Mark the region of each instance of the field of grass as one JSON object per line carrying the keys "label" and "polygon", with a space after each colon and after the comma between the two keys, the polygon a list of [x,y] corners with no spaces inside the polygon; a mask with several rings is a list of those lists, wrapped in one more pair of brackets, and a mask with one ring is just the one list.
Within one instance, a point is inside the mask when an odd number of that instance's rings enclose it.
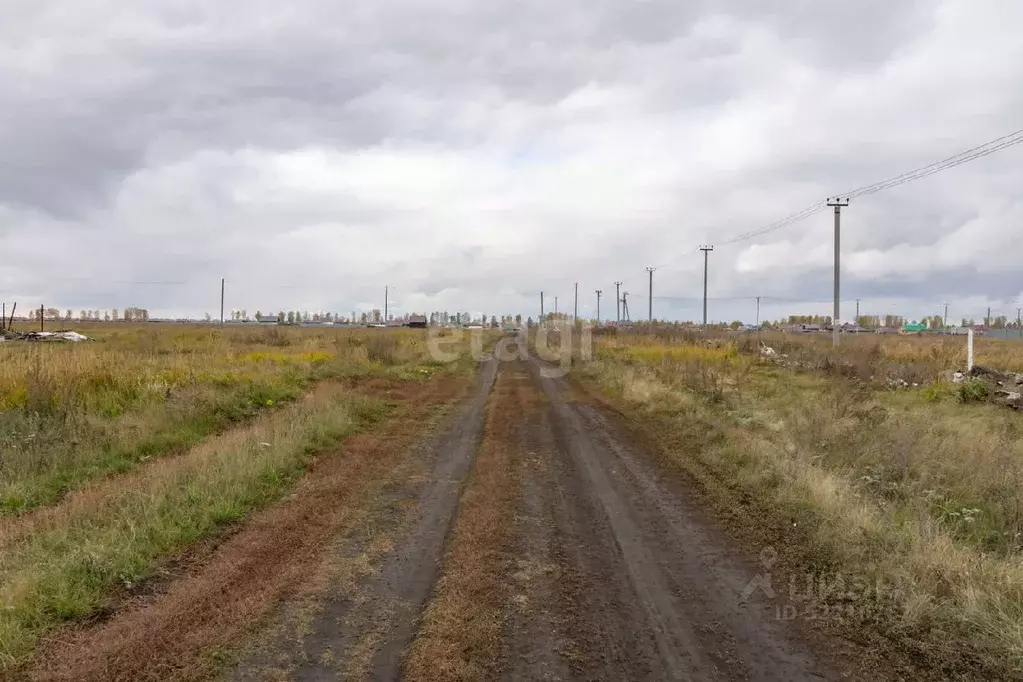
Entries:
{"label": "field of grass", "polygon": [[131,588],[151,574],[160,563],[285,495],[313,458],[341,442],[346,436],[385,418],[396,405],[361,388],[375,381],[424,381],[437,375],[469,377],[473,362],[440,363],[430,358],[424,333],[411,330],[233,329],[152,325],[95,329],[96,342],[77,344],[4,343],[0,352],[0,674],[21,666],[41,635],[60,622],[90,616],[113,590]]}
{"label": "field of grass", "polygon": [[[879,632],[913,660],[945,675],[1017,676],[1023,668],[1023,415],[999,405],[970,401],[942,379],[950,370],[963,368],[964,340],[863,337],[830,349],[830,339],[778,335],[764,341],[796,362],[783,365],[760,358],[754,336],[707,338],[670,334],[597,337],[593,360],[580,370],[655,435],[668,462],[701,481],[729,514],[746,504],[744,524],[765,529],[748,534],[790,559],[790,568],[824,578],[837,575],[883,586],[885,608],[859,608],[844,595],[813,595],[843,608],[850,631]],[[1023,371],[1023,344],[987,339],[978,345],[978,362],[1015,371]],[[893,391],[883,379],[895,374],[910,385]]]}
{"label": "field of grass", "polygon": [[0,464],[0,515],[16,513],[55,501],[88,480],[108,474],[124,472],[149,459],[180,452],[224,428],[296,399],[313,380],[371,370],[374,364],[400,367],[425,350],[410,343],[381,342],[381,337],[323,330],[279,329],[223,329],[153,325],[145,328],[108,327],[85,331],[99,338],[98,342],[78,344],[32,344],[9,342],[0,346],[0,440],[4,452]]}
{"label": "field of grass", "polygon": [[[892,379],[915,383],[926,383],[965,369],[967,364],[967,339],[963,336],[846,334],[842,336],[840,348],[835,349],[828,334],[774,333],[735,335],[736,343],[742,352],[758,354],[761,342],[806,368],[866,381]],[[975,342],[975,364],[1004,370],[1023,371],[1023,341],[976,337]]]}

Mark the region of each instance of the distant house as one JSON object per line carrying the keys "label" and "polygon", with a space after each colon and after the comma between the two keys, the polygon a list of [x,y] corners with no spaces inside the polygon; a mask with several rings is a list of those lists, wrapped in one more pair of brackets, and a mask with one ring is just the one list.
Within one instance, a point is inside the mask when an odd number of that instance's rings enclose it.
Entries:
{"label": "distant house", "polygon": [[428,321],[426,316],[413,314],[408,316],[405,326],[412,328],[426,328],[428,325]]}

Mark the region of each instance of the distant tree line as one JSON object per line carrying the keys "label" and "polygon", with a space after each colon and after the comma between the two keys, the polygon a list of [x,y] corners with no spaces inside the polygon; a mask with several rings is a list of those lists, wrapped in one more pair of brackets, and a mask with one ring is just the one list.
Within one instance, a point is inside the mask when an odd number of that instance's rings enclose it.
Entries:
{"label": "distant tree line", "polygon": [[67,322],[76,321],[81,322],[118,321],[133,322],[148,321],[150,317],[148,309],[137,307],[129,307],[122,310],[116,308],[108,310],[88,309],[81,309],[76,318],[71,309],[66,309],[62,315],[60,310],[52,307],[43,309],[35,308],[29,310],[28,319],[32,321],[39,321],[41,313],[44,321],[59,322]]}

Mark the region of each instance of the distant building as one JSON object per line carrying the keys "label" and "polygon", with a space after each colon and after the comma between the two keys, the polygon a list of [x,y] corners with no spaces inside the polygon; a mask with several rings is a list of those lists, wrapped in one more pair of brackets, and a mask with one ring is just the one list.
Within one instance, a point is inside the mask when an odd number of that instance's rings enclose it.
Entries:
{"label": "distant building", "polygon": [[784,326],[783,330],[787,332],[795,332],[799,333],[810,332],[818,332],[822,331],[822,326],[815,324],[796,324],[792,325]]}
{"label": "distant building", "polygon": [[414,314],[408,316],[405,326],[412,328],[426,328],[428,325],[428,321],[426,315],[420,315]]}
{"label": "distant building", "polygon": [[902,331],[904,333],[920,333],[925,332],[929,329],[925,323],[908,323],[903,326]]}

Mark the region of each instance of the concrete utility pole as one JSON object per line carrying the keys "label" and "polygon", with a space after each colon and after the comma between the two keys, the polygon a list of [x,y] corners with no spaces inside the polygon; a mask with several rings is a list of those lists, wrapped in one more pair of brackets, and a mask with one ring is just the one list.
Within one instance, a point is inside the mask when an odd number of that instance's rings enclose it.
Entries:
{"label": "concrete utility pole", "polygon": [[949,304],[946,302],[944,305],[943,326],[947,328],[948,326],[947,320],[948,308]]}
{"label": "concrete utility pole", "polygon": [[223,325],[224,323],[224,309],[225,287],[225,280],[226,279],[222,278],[221,283],[220,308],[220,324]]}
{"label": "concrete utility pole", "polygon": [[620,288],[623,282],[619,281],[614,282],[616,289],[616,319],[619,323],[621,320],[621,301]]}
{"label": "concrete utility pole", "polygon": [[860,299],[856,299],[856,316],[854,322],[858,327],[858,321],[860,317]]}
{"label": "concrete utility pole", "polygon": [[555,296],[555,308],[554,312],[556,318],[558,314],[558,296]]}
{"label": "concrete utility pole", "polygon": [[384,319],[384,323],[386,324],[388,317],[389,295],[389,286],[385,285],[385,296]]}
{"label": "concrete utility pole", "polygon": [[648,321],[652,324],[652,278],[655,268],[651,267],[647,267],[646,269],[649,275],[648,300]]}
{"label": "concrete utility pole", "polygon": [[714,250],[712,245],[706,245],[698,248],[704,253],[705,259],[703,297],[703,326],[706,327],[707,323],[707,303],[708,281],[708,268],[709,252]]}
{"label": "concrete utility pole", "polygon": [[597,324],[600,325],[600,299],[602,295],[602,290],[598,289],[595,291],[597,298],[597,308],[596,312]]}
{"label": "concrete utility pole", "polygon": [[832,324],[833,330],[832,334],[834,347],[838,347],[839,343],[840,295],[840,238],[841,208],[849,206],[849,200],[836,197],[827,199],[827,205],[834,208],[834,307]]}
{"label": "concrete utility pole", "polygon": [[760,303],[761,297],[757,295],[756,300],[757,305],[756,312],[756,326],[759,327],[760,313]]}
{"label": "concrete utility pole", "polygon": [[990,327],[991,323],[991,310],[989,306],[987,309],[987,315],[985,319],[985,325],[986,327]]}
{"label": "concrete utility pole", "polygon": [[574,286],[574,304],[573,323],[577,322],[578,314],[578,282],[576,282]]}
{"label": "concrete utility pole", "polygon": [[544,315],[544,293],[542,290],[540,293],[540,321],[542,322]]}

